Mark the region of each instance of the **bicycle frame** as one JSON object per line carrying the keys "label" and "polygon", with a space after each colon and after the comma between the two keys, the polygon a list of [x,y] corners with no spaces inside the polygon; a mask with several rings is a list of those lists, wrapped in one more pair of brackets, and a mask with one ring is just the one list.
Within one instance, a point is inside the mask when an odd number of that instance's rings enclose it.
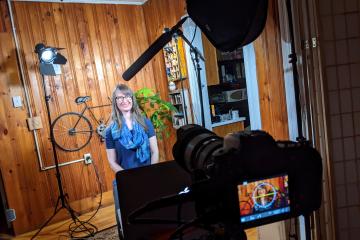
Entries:
{"label": "bicycle frame", "polygon": [[[95,106],[89,106],[86,102],[88,99],[88,95],[87,98],[76,101],[76,103],[85,105],[80,112],[67,112],[60,115],[55,119],[51,125],[52,136],[55,143],[62,150],[71,152],[80,150],[88,144],[91,139],[94,131],[99,135],[101,141],[104,141],[105,137],[104,135],[110,116],[106,119],[102,117],[97,118],[92,109],[104,107],[111,106],[111,104],[106,104]],[[85,116],[85,113],[88,109],[90,112],[89,117]],[[67,140],[62,136],[67,136],[70,138]],[[90,121],[92,117],[94,124]],[[68,140],[72,139],[70,144]]]}
{"label": "bicycle frame", "polygon": [[[80,117],[79,118],[75,124],[73,128],[74,129],[76,128],[82,116],[84,116],[85,111],[88,110],[92,114],[90,114],[95,121],[96,121],[97,125],[100,125],[102,123],[101,121],[97,119],[92,109],[104,107],[109,106],[111,106],[111,104],[106,104],[95,106],[88,106],[86,102],[84,102],[85,106],[80,113]],[[106,125],[108,122],[110,118],[110,116],[109,116],[106,121],[103,122]]]}

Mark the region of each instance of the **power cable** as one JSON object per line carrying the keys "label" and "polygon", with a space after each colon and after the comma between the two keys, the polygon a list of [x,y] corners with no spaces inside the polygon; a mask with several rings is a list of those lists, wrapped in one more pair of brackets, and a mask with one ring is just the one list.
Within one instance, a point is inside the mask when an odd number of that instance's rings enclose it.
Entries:
{"label": "power cable", "polygon": [[[101,185],[102,184],[100,179],[98,170],[94,163],[92,163],[97,180],[99,184],[100,196],[100,198],[98,206],[94,213],[85,221],[82,221],[78,218],[76,218],[76,221],[72,222],[69,226],[69,235],[71,239],[82,239],[94,236],[98,231],[98,229],[95,225],[90,223],[90,222],[95,216],[98,212],[101,206],[102,200],[102,193],[103,193]],[[87,235],[81,235],[81,237],[77,236],[80,234],[84,233],[87,232]]]}

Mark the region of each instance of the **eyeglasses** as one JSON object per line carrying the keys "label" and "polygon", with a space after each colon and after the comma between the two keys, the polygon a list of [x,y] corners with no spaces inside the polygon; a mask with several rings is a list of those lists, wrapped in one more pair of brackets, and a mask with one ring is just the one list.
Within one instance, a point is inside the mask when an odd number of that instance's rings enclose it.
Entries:
{"label": "eyeglasses", "polygon": [[121,103],[124,102],[125,98],[127,101],[132,101],[132,96],[130,95],[126,95],[124,96],[117,96],[115,99],[119,102]]}

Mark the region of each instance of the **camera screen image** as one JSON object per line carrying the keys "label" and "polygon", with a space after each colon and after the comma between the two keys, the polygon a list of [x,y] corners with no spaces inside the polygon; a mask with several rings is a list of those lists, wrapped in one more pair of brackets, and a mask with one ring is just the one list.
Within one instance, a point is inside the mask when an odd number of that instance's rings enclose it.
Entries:
{"label": "camera screen image", "polygon": [[241,223],[248,223],[268,218],[274,216],[279,216],[290,213],[290,203],[288,187],[288,175],[284,174],[278,176],[260,180],[248,182],[246,181],[241,184],[237,186],[238,192],[240,212],[240,219]]}

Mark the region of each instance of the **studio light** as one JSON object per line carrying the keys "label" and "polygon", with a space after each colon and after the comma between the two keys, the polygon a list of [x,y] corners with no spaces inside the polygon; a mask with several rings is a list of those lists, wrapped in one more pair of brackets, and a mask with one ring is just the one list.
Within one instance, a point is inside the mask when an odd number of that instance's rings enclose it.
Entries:
{"label": "studio light", "polygon": [[55,49],[51,48],[45,48],[40,54],[40,60],[46,63],[52,63],[55,58],[57,53]]}
{"label": "studio light", "polygon": [[[76,238],[80,239],[80,237],[73,236],[73,234],[80,234],[82,233],[89,234],[83,237],[86,238],[90,236],[94,236],[97,230],[96,226],[95,226],[90,223],[81,221],[77,216],[75,211],[72,209],[67,200],[67,195],[64,191],[62,181],[61,173],[59,169],[59,164],[57,151],[56,146],[54,140],[53,132],[50,130],[50,137],[52,149],[53,157],[55,164],[56,177],[57,181],[59,195],[55,206],[55,210],[52,215],[37,231],[30,239],[35,239],[38,234],[46,227],[57,214],[61,209],[65,209],[71,217],[72,221],[69,226],[69,232],[71,238]],[[39,68],[41,75],[44,98],[46,105],[46,109],[48,124],[50,126],[52,125],[50,109],[50,105],[49,103],[52,97],[51,94],[52,91],[48,91],[47,85],[50,89],[50,83],[47,84],[45,80],[45,75],[49,75],[53,76],[61,74],[61,69],[60,65],[66,64],[67,60],[65,57],[58,53],[58,51],[64,48],[57,48],[46,46],[42,42],[35,45],[34,52],[38,55],[39,63]],[[49,83],[53,78],[48,78]]]}
{"label": "studio light", "polygon": [[40,66],[39,64],[41,74],[45,75],[49,75],[53,76],[61,74],[61,70],[60,65],[66,64],[67,60],[64,56],[57,52],[59,51],[57,50],[61,50],[65,48],[58,48],[47,46],[46,46],[42,43],[37,43],[35,47],[35,53],[37,53],[40,62]]}

